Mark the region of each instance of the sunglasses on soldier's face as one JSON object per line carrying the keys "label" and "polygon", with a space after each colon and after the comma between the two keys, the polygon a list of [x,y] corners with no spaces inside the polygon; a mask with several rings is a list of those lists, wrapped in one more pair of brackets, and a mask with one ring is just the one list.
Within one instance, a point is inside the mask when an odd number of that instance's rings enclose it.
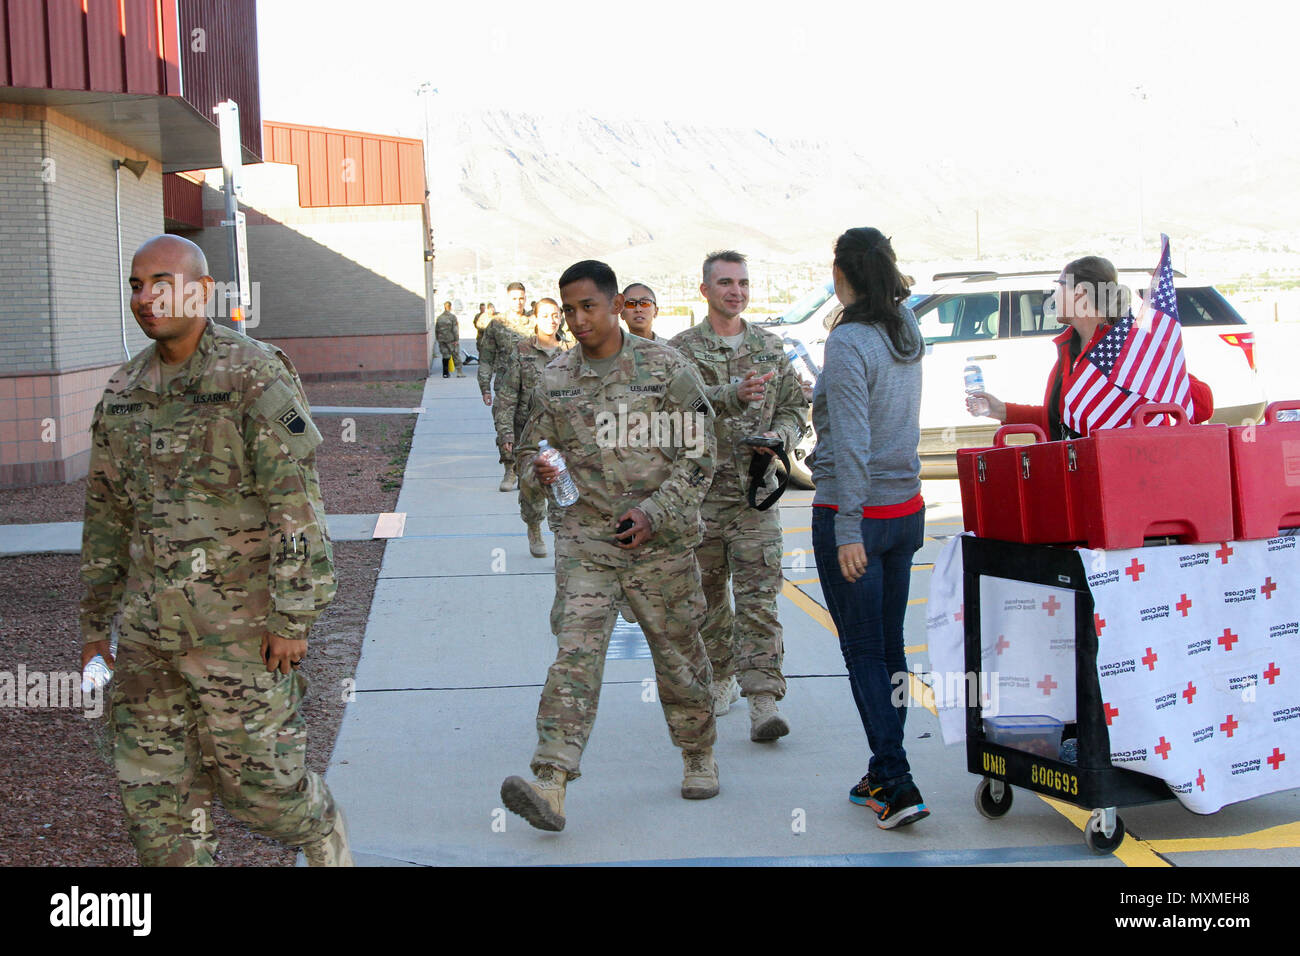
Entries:
{"label": "sunglasses on soldier's face", "polygon": [[640,307],[647,308],[656,304],[654,300],[650,298],[635,299],[629,298],[625,300],[625,308],[633,309]]}

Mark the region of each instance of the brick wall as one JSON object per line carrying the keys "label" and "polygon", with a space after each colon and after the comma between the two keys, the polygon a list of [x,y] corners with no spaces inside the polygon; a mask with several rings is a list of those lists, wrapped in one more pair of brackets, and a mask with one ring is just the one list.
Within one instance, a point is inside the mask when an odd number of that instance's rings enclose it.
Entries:
{"label": "brick wall", "polygon": [[[59,173],[56,181],[47,187],[54,325],[54,365],[58,371],[123,361],[121,322],[122,297],[129,299],[126,282],[134,250],[148,239],[163,232],[161,164],[155,159],[139,180],[129,169],[113,170],[112,159],[124,157],[59,126],[47,124],[47,139]],[[133,355],[149,343],[127,309],[127,342]],[[114,191],[114,175],[120,180],[122,259],[120,274],[117,255]]]}
{"label": "brick wall", "polygon": [[[122,362],[121,297],[132,252],[143,240],[162,231],[161,165],[155,159],[140,181],[126,169],[121,170],[123,265],[118,267],[114,205],[114,158],[147,158],[49,108],[0,104],[0,317],[0,487],[70,481],[85,475],[88,458],[90,416],[111,373]],[[134,355],[149,342],[127,313],[128,342]]]}
{"label": "brick wall", "polygon": [[47,255],[49,239],[46,226],[45,187],[41,176],[46,169],[42,122],[25,119],[15,109],[0,112],[0,291],[0,376],[11,370],[51,367],[52,359],[52,332]]}

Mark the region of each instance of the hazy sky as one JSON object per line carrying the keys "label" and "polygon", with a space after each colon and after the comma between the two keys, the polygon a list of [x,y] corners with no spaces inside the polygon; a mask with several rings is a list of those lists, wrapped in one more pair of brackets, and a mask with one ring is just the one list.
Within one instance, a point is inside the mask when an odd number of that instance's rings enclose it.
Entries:
{"label": "hazy sky", "polygon": [[259,0],[263,116],[267,119],[422,136],[424,109],[413,91],[425,79],[439,89],[434,110],[501,108],[537,112],[577,110],[620,117],[664,118],[820,137],[925,139],[939,147],[946,135],[996,150],[1013,143],[1081,151],[1120,148],[1142,118],[1134,88],[1142,88],[1145,116],[1170,151],[1226,140],[1240,148],[1276,150],[1296,141],[1300,122],[1296,51],[1300,13],[1279,3],[1080,0],[1070,3],[997,2],[881,4],[826,0],[753,0],[731,3],[671,0],[640,4],[602,0],[463,0],[459,3],[398,0]]}

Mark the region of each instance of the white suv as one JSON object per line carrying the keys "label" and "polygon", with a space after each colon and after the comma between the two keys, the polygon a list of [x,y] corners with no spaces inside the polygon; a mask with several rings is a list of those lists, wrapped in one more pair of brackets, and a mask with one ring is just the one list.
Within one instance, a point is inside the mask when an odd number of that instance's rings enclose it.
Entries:
{"label": "white suv", "polygon": [[[939,274],[909,298],[927,346],[924,360],[920,455],[926,476],[954,475],[956,448],[990,445],[997,423],[990,419],[974,419],[965,410],[963,369],[970,362],[982,366],[987,391],[1008,402],[1039,405],[1057,353],[1050,339],[1064,329],[1051,314],[1050,301],[1058,272],[1007,273],[965,272]],[[1212,421],[1235,425],[1260,420],[1266,403],[1255,369],[1253,333],[1230,303],[1212,286],[1193,282],[1176,272],[1176,289],[1188,371],[1211,387],[1216,408]],[[807,294],[767,327],[784,338],[789,356],[804,375],[819,375],[828,325],[839,307],[830,282]],[[810,434],[792,456],[793,482],[809,486],[810,478],[803,462],[816,441]],[[1120,270],[1120,280],[1136,293],[1145,293],[1151,270]]]}

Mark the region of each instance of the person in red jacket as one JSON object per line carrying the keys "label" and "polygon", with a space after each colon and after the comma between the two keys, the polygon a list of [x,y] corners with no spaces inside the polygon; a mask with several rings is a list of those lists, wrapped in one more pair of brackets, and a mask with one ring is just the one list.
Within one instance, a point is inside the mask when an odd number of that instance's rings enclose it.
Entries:
{"label": "person in red jacket", "polygon": [[[1058,351],[1058,359],[1048,379],[1043,405],[1034,406],[1005,402],[986,392],[977,392],[967,396],[967,408],[973,414],[980,414],[978,402],[981,397],[988,401],[987,415],[1004,423],[1038,425],[1052,441],[1079,437],[1062,419],[1063,398],[1084,369],[1082,358],[1128,309],[1128,290],[1119,284],[1118,273],[1110,260],[1089,255],[1067,264],[1057,282],[1053,298],[1058,320],[1068,327],[1053,339]],[[1206,422],[1213,415],[1214,407],[1211,388],[1189,374],[1194,423]]]}

